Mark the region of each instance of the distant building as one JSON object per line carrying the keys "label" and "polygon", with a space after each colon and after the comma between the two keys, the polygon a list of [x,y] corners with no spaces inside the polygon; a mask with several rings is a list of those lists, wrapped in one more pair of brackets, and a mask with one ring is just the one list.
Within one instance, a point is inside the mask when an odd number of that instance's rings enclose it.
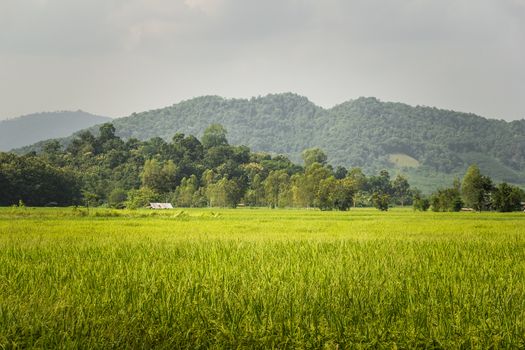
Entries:
{"label": "distant building", "polygon": [[149,206],[150,209],[173,209],[173,207],[171,203],[150,203]]}

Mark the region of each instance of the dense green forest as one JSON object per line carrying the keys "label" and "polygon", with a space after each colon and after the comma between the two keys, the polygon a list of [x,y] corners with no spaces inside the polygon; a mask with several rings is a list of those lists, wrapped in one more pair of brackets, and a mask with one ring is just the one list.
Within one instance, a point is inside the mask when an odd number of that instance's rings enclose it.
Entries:
{"label": "dense green forest", "polygon": [[256,206],[283,207],[316,207],[322,210],[345,210],[358,206],[372,206],[385,211],[392,205],[413,205],[417,210],[458,211],[465,204],[477,210],[495,210],[507,211],[520,210],[525,194],[520,188],[503,183],[496,187],[488,176],[482,175],[478,167],[471,166],[460,185],[458,179],[452,188],[441,189],[429,198],[410,185],[406,177],[399,175],[392,178],[387,170],[381,170],[376,175],[368,176],[358,167],[347,169],[341,166],[334,168],[329,164],[327,155],[319,148],[305,149],[301,154],[303,165],[297,165],[284,156],[252,151],[247,146],[233,146],[228,143],[226,130],[221,124],[211,124],[200,139],[177,132],[168,142],[158,136],[144,142],[132,137],[125,141],[116,135],[114,126],[108,123],[101,126],[96,136],[88,131],[82,132],[64,148],[57,140],[47,142],[39,154],[31,153],[21,156],[10,153],[0,153],[0,205],[76,205],[138,208],[147,206],[151,202],[170,202],[179,207],[219,207]]}
{"label": "dense green forest", "polygon": [[98,116],[81,111],[60,111],[58,112],[47,112],[27,115],[12,119],[0,121],[0,151],[5,151],[24,146],[43,140],[47,140],[53,138],[66,137],[79,130],[110,121],[110,118]]}
{"label": "dense green forest", "polygon": [[[214,96],[201,97],[179,103],[170,107],[134,114],[128,117],[114,120],[117,135],[127,139],[134,138],[145,140],[159,136],[168,142],[176,132],[200,136],[208,125],[218,122],[228,130],[228,138],[232,144],[245,144],[253,150],[285,155],[295,162],[301,162],[301,152],[305,149],[318,147],[324,150],[333,166],[360,167],[368,175],[387,168],[392,174],[403,173],[409,175],[412,183],[427,193],[452,182],[455,177],[462,176],[469,164],[477,163],[482,171],[496,180],[525,185],[525,120],[510,122],[487,119],[474,115],[426,107],[412,107],[405,104],[382,102],[374,98],[361,98],[341,104],[330,109],[324,109],[315,105],[306,98],[289,93],[249,99],[226,99]],[[41,148],[42,144],[23,149],[21,153]]]}

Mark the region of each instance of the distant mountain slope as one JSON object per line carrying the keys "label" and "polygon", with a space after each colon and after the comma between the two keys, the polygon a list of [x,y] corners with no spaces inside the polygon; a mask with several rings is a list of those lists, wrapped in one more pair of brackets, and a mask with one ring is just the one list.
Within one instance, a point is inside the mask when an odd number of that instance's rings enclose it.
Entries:
{"label": "distant mountain slope", "polygon": [[27,115],[13,119],[0,121],[0,151],[7,151],[11,149],[29,145],[39,141],[54,138],[65,137],[76,131],[90,127],[94,125],[106,122],[111,120],[111,118],[98,116],[81,111],[69,112],[71,111],[62,111],[58,112],[50,112]]}
{"label": "distant mountain slope", "polygon": [[212,123],[221,123],[228,131],[228,138],[231,144],[245,144],[254,150],[286,154],[296,161],[300,161],[300,154],[305,148],[319,147],[326,151],[331,164],[349,167],[359,166],[370,173],[384,168],[407,173],[419,187],[428,188],[449,184],[455,175],[461,175],[470,163],[477,163],[484,172],[498,181],[505,181],[525,185],[525,120],[510,122],[486,119],[475,115],[420,106],[414,107],[400,103],[382,102],[374,98],[359,98],[325,110],[317,106],[304,97],[287,93],[249,99],[226,99],[215,96],[199,97],[164,108],[135,114],[113,121],[118,135],[127,138],[147,139],[158,136],[169,140],[176,132],[201,136],[204,129]]}

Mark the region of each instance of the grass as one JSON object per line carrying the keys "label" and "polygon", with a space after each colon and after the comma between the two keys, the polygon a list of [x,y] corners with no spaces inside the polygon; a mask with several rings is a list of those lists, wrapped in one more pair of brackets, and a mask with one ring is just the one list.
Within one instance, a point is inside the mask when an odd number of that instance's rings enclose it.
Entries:
{"label": "grass", "polygon": [[298,210],[268,210],[264,209],[214,210],[130,211],[54,209],[4,208],[0,210],[0,348],[291,348],[525,348],[525,218],[524,214],[468,213],[420,213],[399,209],[384,213],[373,210],[353,210],[345,213]]}
{"label": "grass", "polygon": [[395,153],[389,155],[389,161],[393,164],[398,167],[403,167],[416,168],[420,166],[420,162],[416,159],[408,155],[401,153]]}

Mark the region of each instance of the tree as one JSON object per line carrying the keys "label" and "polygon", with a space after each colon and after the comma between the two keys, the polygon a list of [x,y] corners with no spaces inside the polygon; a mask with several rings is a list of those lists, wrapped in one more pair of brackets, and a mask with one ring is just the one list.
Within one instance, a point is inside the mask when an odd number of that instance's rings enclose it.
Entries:
{"label": "tree", "polygon": [[456,187],[450,187],[452,188],[440,189],[433,193],[430,199],[430,204],[433,211],[438,212],[455,212],[460,211],[463,205],[460,192]]}
{"label": "tree", "polygon": [[471,165],[467,170],[461,186],[462,197],[465,205],[479,211],[487,209],[490,205],[490,193],[493,187],[492,182],[490,178],[482,175],[479,169],[476,165]]}
{"label": "tree", "polygon": [[390,195],[389,195],[385,193],[377,192],[373,192],[371,199],[373,204],[375,208],[382,211],[386,211],[389,209]]}
{"label": "tree", "polygon": [[387,170],[381,170],[378,176],[371,176],[368,180],[368,190],[373,193],[374,192],[379,192],[385,194],[392,194],[392,186],[389,173]]}
{"label": "tree", "polygon": [[99,135],[98,140],[100,144],[103,144],[115,138],[116,138],[115,133],[115,128],[112,123],[106,123],[99,127]]}
{"label": "tree", "polygon": [[521,211],[521,203],[525,196],[525,192],[518,187],[512,186],[506,183],[500,183],[495,189],[493,193],[493,205],[495,210],[502,212]]}
{"label": "tree", "polygon": [[235,180],[230,180],[223,178],[215,183],[209,184],[207,187],[206,193],[210,206],[221,207],[228,207],[235,208],[240,201],[243,195],[238,184],[237,184]]}
{"label": "tree", "polygon": [[408,182],[407,178],[401,175],[397,175],[395,179],[393,180],[392,185],[392,191],[394,195],[395,199],[396,199],[400,202],[401,206],[404,206],[405,202],[410,198],[410,186]]}
{"label": "tree", "polygon": [[329,170],[324,167],[319,163],[316,162],[306,168],[304,176],[299,184],[300,184],[302,193],[305,197],[306,201],[306,206],[310,207],[315,206],[315,202],[319,189],[322,180],[327,178],[331,175]]}
{"label": "tree", "polygon": [[247,205],[254,206],[258,206],[263,205],[265,199],[265,195],[263,181],[263,176],[265,171],[264,167],[260,164],[252,161],[252,162],[245,164],[241,165],[242,169],[248,180],[248,187],[245,195],[244,202]]}
{"label": "tree", "polygon": [[142,184],[144,187],[148,187],[160,193],[166,193],[176,189],[178,182],[178,170],[173,161],[169,160],[162,165],[160,162],[155,159],[150,159],[145,162],[141,176],[142,180]]}
{"label": "tree", "polygon": [[414,210],[423,211],[427,211],[430,207],[430,203],[429,199],[424,197],[419,189],[414,189],[412,192],[413,195],[412,200],[413,204],[413,208]]}
{"label": "tree", "polygon": [[348,178],[345,178],[337,180],[336,185],[335,191],[333,195],[333,204],[335,208],[339,210],[344,211],[348,210],[353,204],[355,193],[354,184],[352,180]]}
{"label": "tree", "polygon": [[228,163],[226,162],[231,161],[235,166],[237,165],[233,160],[233,150],[231,146],[225,145],[216,146],[206,149],[204,157],[204,164],[208,169],[212,168],[216,168],[223,164]]}
{"label": "tree", "polygon": [[280,208],[289,207],[293,206],[293,193],[291,184],[291,180],[290,176],[286,173],[285,173],[281,175],[280,180],[279,194],[278,201],[278,205]]}
{"label": "tree", "polygon": [[113,208],[121,209],[125,207],[125,203],[127,199],[127,193],[124,189],[118,188],[114,188],[111,192],[108,197],[108,205]]}
{"label": "tree", "polygon": [[18,203],[20,199],[29,206],[41,206],[52,203],[55,205],[66,205],[77,204],[80,202],[81,192],[80,180],[77,174],[67,169],[58,168],[50,164],[42,158],[34,156],[19,156],[12,154],[4,153],[0,153],[0,205],[12,205]]}
{"label": "tree", "polygon": [[154,137],[149,140],[143,143],[140,148],[141,154],[145,159],[155,158],[161,161],[165,160],[167,155],[169,154],[169,146],[164,139],[158,137]]}
{"label": "tree", "polygon": [[337,166],[334,172],[334,177],[339,180],[342,179],[343,179],[347,176],[348,172],[348,171],[345,167],[341,166]]}
{"label": "tree", "polygon": [[162,168],[159,162],[155,159],[150,159],[146,161],[141,175],[142,181],[142,185],[149,188],[156,190],[164,188],[162,172]]}
{"label": "tree", "polygon": [[222,125],[218,124],[212,124],[205,130],[202,138],[201,142],[204,148],[207,149],[214,147],[229,145],[226,138],[227,131]]}
{"label": "tree", "polygon": [[353,202],[353,185],[351,179],[337,179],[333,176],[321,180],[316,200],[316,205],[322,210],[330,210],[335,209],[344,211],[349,209]]}
{"label": "tree", "polygon": [[271,171],[267,177],[264,182],[264,187],[266,203],[272,208],[278,207],[279,203],[279,196],[281,188],[281,182],[289,181],[288,175],[285,171],[281,170]]}
{"label": "tree", "polygon": [[87,131],[83,131],[67,146],[67,151],[76,157],[81,157],[87,154],[95,154],[97,147],[97,141],[91,132]]}
{"label": "tree", "polygon": [[334,194],[336,190],[336,186],[337,180],[332,176],[325,179],[321,179],[315,199],[315,203],[318,208],[322,210],[332,210],[334,207]]}
{"label": "tree", "polygon": [[306,185],[306,175],[298,173],[291,176],[291,187],[293,202],[294,207],[308,207],[311,199],[311,194],[308,189]]}
{"label": "tree", "polygon": [[175,202],[177,206],[182,207],[191,207],[198,206],[198,204],[194,203],[195,197],[195,193],[198,192],[198,181],[196,175],[192,175],[188,178],[183,178],[180,185],[177,188],[175,192]]}
{"label": "tree", "polygon": [[156,192],[150,188],[146,187],[143,187],[139,189],[133,189],[129,191],[127,195],[128,199],[125,203],[126,208],[133,209],[143,208],[147,206],[150,202],[156,202],[160,199],[160,195]]}
{"label": "tree", "polygon": [[322,165],[325,165],[327,161],[327,157],[326,155],[321,149],[317,148],[310,148],[312,149],[307,149],[302,152],[302,158],[304,162],[305,166],[306,169],[315,163],[318,163]]}
{"label": "tree", "polygon": [[52,140],[45,143],[42,149],[42,156],[53,165],[57,165],[58,161],[58,158],[61,153],[62,149],[62,146],[58,140]]}
{"label": "tree", "polygon": [[367,182],[368,186],[368,190],[371,194],[371,199],[373,206],[382,211],[388,210],[392,192],[392,185],[390,181],[390,176],[387,170],[381,170],[378,176],[373,176],[369,178]]}
{"label": "tree", "polygon": [[286,157],[282,155],[278,155],[272,158],[263,157],[260,159],[260,163],[266,171],[277,170],[284,170],[290,175],[296,174],[305,171],[302,167],[293,163]]}
{"label": "tree", "polygon": [[354,208],[358,205],[363,205],[367,197],[366,192],[368,188],[368,181],[365,174],[363,173],[362,169],[358,168],[352,168],[348,173],[346,178],[348,179],[352,187],[353,197],[353,206]]}
{"label": "tree", "polygon": [[96,193],[84,190],[82,192],[82,200],[86,207],[95,207],[99,205],[100,203],[100,196]]}

